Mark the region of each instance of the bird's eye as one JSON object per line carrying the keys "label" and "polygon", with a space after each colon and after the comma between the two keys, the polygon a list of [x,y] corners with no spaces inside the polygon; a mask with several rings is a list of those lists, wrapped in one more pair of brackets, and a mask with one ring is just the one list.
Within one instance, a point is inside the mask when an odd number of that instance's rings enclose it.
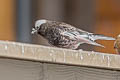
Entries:
{"label": "bird's eye", "polygon": [[35,27],[38,29],[39,27],[40,26]]}

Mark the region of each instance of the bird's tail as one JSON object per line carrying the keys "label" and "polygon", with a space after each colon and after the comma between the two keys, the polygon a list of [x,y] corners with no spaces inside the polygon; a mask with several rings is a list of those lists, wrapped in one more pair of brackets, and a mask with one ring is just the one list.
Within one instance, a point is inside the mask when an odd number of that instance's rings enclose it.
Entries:
{"label": "bird's tail", "polygon": [[104,46],[100,44],[95,42],[92,40],[82,37],[78,38],[84,42],[82,43],[85,43],[97,46],[103,47],[106,48]]}
{"label": "bird's tail", "polygon": [[88,43],[89,44],[102,47],[105,48],[104,46],[100,44],[90,40]]}
{"label": "bird's tail", "polygon": [[94,41],[97,40],[115,40],[115,38],[106,36],[105,35],[97,34],[90,34],[90,39]]}

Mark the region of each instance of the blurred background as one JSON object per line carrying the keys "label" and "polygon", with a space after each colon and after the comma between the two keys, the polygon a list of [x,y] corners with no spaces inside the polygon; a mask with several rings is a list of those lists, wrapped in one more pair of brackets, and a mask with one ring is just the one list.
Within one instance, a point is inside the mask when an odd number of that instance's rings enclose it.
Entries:
{"label": "blurred background", "polygon": [[[0,40],[7,40],[20,42],[37,44],[48,45],[44,39],[43,39],[39,36],[35,35],[31,35],[31,29],[34,25],[35,21],[39,19],[47,19],[51,20],[62,21],[70,24],[87,31],[92,32],[99,34],[103,34],[109,36],[116,37],[120,32],[120,0],[0,0]],[[84,44],[80,47],[83,48],[85,50],[92,50],[110,53],[115,53],[115,51],[113,48],[113,42],[115,41],[97,41],[97,42],[102,44],[107,48],[96,47]]]}

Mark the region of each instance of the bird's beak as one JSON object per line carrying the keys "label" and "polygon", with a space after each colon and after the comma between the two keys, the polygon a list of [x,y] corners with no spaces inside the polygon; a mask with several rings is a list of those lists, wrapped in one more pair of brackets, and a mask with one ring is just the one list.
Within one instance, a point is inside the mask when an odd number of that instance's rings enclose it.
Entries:
{"label": "bird's beak", "polygon": [[31,34],[37,33],[37,30],[34,28],[32,28]]}

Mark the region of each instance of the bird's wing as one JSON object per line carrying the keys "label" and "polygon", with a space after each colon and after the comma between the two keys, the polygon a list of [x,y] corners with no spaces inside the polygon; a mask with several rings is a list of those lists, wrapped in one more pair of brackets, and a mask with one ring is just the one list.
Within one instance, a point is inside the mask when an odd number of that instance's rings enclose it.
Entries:
{"label": "bird's wing", "polygon": [[77,32],[79,31],[73,30],[69,30],[61,32],[61,35],[70,37],[70,39],[78,39],[80,37],[87,38],[88,36],[88,35],[81,33]]}
{"label": "bird's wing", "polygon": [[73,31],[75,30],[71,31],[66,31],[62,33],[61,34],[65,36],[69,36],[69,38],[74,40],[75,39],[76,39],[80,42],[89,44],[98,46],[103,47],[104,47],[104,46],[93,41],[88,38],[90,37],[86,34],[81,34],[77,31]]}
{"label": "bird's wing", "polygon": [[60,27],[58,28],[64,28],[60,30],[64,32],[61,32],[61,35],[66,36],[67,36],[71,39],[75,40],[76,39],[83,43],[91,44],[94,45],[103,47],[105,47],[89,39],[89,34],[93,34],[94,33],[90,33],[86,31],[76,28],[75,27],[68,24],[63,23],[59,25]]}
{"label": "bird's wing", "polygon": [[83,38],[81,39],[83,39],[85,43],[98,46],[103,47],[104,47],[104,46],[93,41],[89,39]]}

